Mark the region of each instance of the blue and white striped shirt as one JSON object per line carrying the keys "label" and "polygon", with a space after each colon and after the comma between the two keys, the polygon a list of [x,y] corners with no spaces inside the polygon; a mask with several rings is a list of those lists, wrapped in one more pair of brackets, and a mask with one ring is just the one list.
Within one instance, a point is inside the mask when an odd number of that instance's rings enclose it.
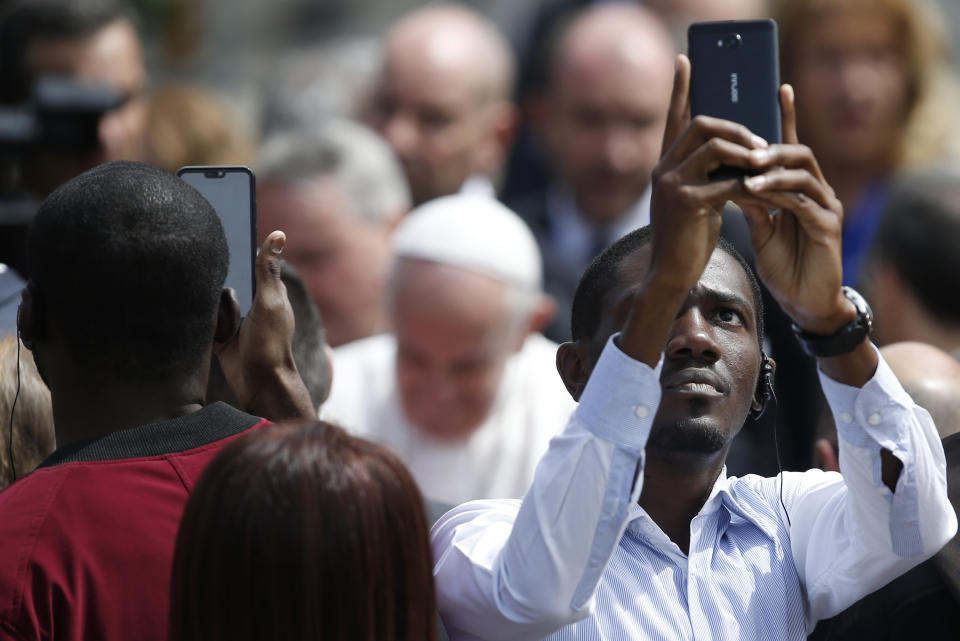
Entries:
{"label": "blue and white striped shirt", "polygon": [[[684,554],[637,504],[643,479],[644,447],[660,397],[659,370],[629,359],[610,341],[597,364],[569,426],[552,441],[524,501],[475,501],[456,508],[435,525],[432,534],[439,609],[451,639],[572,640],[673,639],[804,639],[817,620],[836,613],[934,553],[956,532],[956,519],[947,499],[943,449],[929,415],[906,395],[882,358],[876,374],[863,388],[850,388],[821,375],[821,382],[839,427],[843,475],[818,471],[783,474],[783,499],[790,516],[789,524],[780,506],[778,478],[727,478],[722,473],[704,507],[692,521],[689,554]],[[880,448],[887,448],[905,464],[893,494],[880,479]]]}

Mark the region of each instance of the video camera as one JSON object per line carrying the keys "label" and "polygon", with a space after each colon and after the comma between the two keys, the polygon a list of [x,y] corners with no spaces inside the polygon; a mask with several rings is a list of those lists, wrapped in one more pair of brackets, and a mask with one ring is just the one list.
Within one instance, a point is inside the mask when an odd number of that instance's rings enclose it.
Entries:
{"label": "video camera", "polygon": [[[99,143],[99,123],[104,114],[123,105],[127,98],[124,94],[110,87],[80,83],[68,77],[42,76],[35,82],[30,100],[24,105],[9,107],[0,105],[0,165],[7,177],[19,173],[14,169],[31,150],[46,150],[68,155],[81,155],[96,149]],[[0,196],[15,185],[0,185]]]}
{"label": "video camera", "polygon": [[9,107],[0,107],[0,153],[18,152],[33,147],[40,146],[59,151],[81,153],[94,149],[98,144],[98,124],[104,114],[121,106],[126,100],[126,96],[113,88],[98,85],[82,84],[68,77],[45,76],[38,79],[34,86],[31,100],[25,106]]}

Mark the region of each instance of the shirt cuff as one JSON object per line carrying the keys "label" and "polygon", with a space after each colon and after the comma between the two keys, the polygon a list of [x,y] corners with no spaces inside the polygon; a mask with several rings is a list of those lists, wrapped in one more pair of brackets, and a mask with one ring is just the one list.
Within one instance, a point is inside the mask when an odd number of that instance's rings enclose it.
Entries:
{"label": "shirt cuff", "polygon": [[625,448],[639,455],[644,449],[661,397],[660,377],[663,361],[662,356],[654,368],[627,356],[614,342],[619,332],[609,338],[592,372],[575,411],[575,418],[587,429],[598,437]]}
{"label": "shirt cuff", "polygon": [[914,404],[876,347],[871,344],[878,356],[878,367],[872,378],[861,388],[849,386],[835,381],[820,370],[819,374],[822,388],[833,413],[839,437],[857,447],[868,447],[875,444],[894,452],[902,441],[903,422],[896,419],[897,414],[910,409]]}

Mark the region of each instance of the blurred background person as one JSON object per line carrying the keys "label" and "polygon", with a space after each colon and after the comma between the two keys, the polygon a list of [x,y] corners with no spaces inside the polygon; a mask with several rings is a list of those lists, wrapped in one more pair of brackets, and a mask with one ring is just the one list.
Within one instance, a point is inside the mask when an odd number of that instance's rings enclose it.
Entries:
{"label": "blurred background person", "polygon": [[25,285],[25,281],[20,277],[18,273],[4,264],[0,262],[0,337],[9,334],[16,334],[17,328],[17,317],[20,299],[20,294]]}
{"label": "blurred background person", "polygon": [[907,172],[890,185],[886,206],[863,271],[869,286],[869,299],[875,312],[875,341],[880,345],[903,341],[919,341],[938,347],[960,360],[960,263],[960,171],[954,170]]}
{"label": "blurred background person", "polygon": [[[834,617],[820,622],[809,638],[813,641],[859,641],[866,639],[877,641],[915,639],[946,641],[955,639],[960,628],[960,533],[936,555]],[[960,516],[960,364],[948,354],[933,346],[917,342],[899,342],[881,347],[882,355],[912,399],[931,414],[943,444],[946,457],[948,492],[951,504]],[[816,444],[822,465],[827,470],[840,471],[836,447],[836,428],[829,418],[825,429],[829,435]]]}
{"label": "blurred background person", "polygon": [[181,167],[189,165],[253,165],[253,144],[237,120],[229,105],[217,95],[201,86],[183,83],[168,83],[152,93],[149,99],[144,128],[144,161],[173,173]]}
{"label": "blurred background person", "polygon": [[85,154],[69,157],[63,154],[37,156],[37,163],[25,162],[23,181],[34,195],[41,198],[67,179],[101,163],[112,160],[138,160],[142,158],[142,134],[146,109],[145,94],[147,79],[143,50],[130,6],[122,0],[10,0],[0,13],[0,76],[5,80],[0,86],[0,104],[17,105],[28,101],[36,79],[45,76],[68,77],[82,84],[109,88],[118,92],[123,104],[103,115],[98,124],[98,145]]}
{"label": "blurred background person", "polygon": [[609,3],[591,7],[579,14],[560,37],[552,61],[543,107],[541,132],[554,177],[552,185],[511,203],[535,233],[543,257],[545,288],[558,301],[558,315],[547,334],[556,340],[568,340],[570,306],[579,278],[594,256],[622,235],[649,222],[650,175],[659,155],[673,78],[675,49],[665,26],[651,11],[631,4]]}
{"label": "blurred background person", "polygon": [[782,79],[796,88],[799,139],[812,148],[823,171],[844,206],[844,283],[857,285],[861,263],[869,247],[888,196],[889,178],[904,167],[953,162],[960,158],[954,105],[957,99],[956,85],[946,70],[943,37],[928,12],[929,7],[920,0],[780,0],[775,16],[780,30]]}
{"label": "blurred background person", "polygon": [[[20,345],[18,354],[18,340],[13,334],[0,339],[0,420],[0,491],[13,481],[15,469],[18,478],[34,470],[56,447],[50,391],[41,379],[34,362],[32,352]],[[13,439],[12,448],[10,442],[11,434]]]}
{"label": "blurred background person", "polygon": [[575,407],[555,370],[556,344],[538,334],[553,312],[553,302],[541,292],[540,260],[534,239],[518,216],[490,197],[460,194],[436,199],[416,209],[401,223],[394,236],[395,259],[389,282],[388,299],[392,333],[368,338],[335,350],[335,374],[331,394],[321,414],[359,435],[386,444],[405,462],[428,498],[453,504],[479,498],[523,496],[548,442]]}
{"label": "blurred background person", "polygon": [[509,44],[494,23],[479,13],[462,5],[440,4],[419,9],[404,16],[391,27],[384,38],[382,64],[373,93],[367,120],[388,142],[403,165],[414,205],[463,190],[494,195],[493,180],[500,170],[513,139],[516,122],[516,110],[509,97],[513,82],[515,62]]}
{"label": "blurred background person", "polygon": [[408,471],[387,448],[350,436],[337,427],[321,422],[294,426],[274,426],[229,445],[206,469],[188,500],[177,538],[171,584],[170,640],[179,641],[294,639],[413,641],[434,641],[437,637],[432,562],[422,498]]}
{"label": "blurred background person", "polygon": [[755,20],[769,17],[770,8],[768,0],[644,0],[643,4],[662,17],[673,35],[678,48],[686,51],[687,29],[692,22],[727,20]]}
{"label": "blurred background person", "polygon": [[[36,118],[34,111],[41,102],[51,108],[47,113],[56,113],[60,124],[55,128],[22,124],[19,128],[3,127],[0,133],[0,260],[26,277],[25,245],[26,229],[40,200],[63,182],[105,161],[122,159],[141,160],[147,77],[142,46],[129,5],[122,0],[7,0],[0,9],[0,108],[17,109]],[[35,92],[38,79],[58,82],[40,101]]]}
{"label": "blurred background person", "polygon": [[[530,4],[530,15],[515,32],[514,43],[521,59],[515,94],[522,116],[516,143],[510,153],[502,193],[504,201],[512,202],[530,192],[543,189],[549,182],[548,162],[542,142],[534,131],[540,124],[558,38],[577,14],[593,3],[589,0],[543,0]],[[686,51],[687,43],[686,29],[693,22],[707,20],[755,19],[769,17],[769,6],[766,0],[635,0],[619,0],[625,4],[642,5],[657,14],[667,26],[677,51]]]}
{"label": "blurred background person", "polygon": [[302,130],[274,134],[263,143],[257,164],[258,200],[258,230],[283,229],[288,238],[284,256],[302,277],[310,296],[322,316],[329,345],[337,346],[387,330],[385,283],[391,259],[391,233],[410,207],[410,197],[401,169],[389,148],[376,134],[362,126],[343,119],[331,119],[309,131]]}
{"label": "blurred background person", "polygon": [[341,35],[284,54],[276,63],[260,90],[263,100],[260,119],[261,133],[264,137],[287,130],[305,130],[320,126],[330,117],[355,118],[367,113],[373,89],[382,58],[380,39],[373,36]]}

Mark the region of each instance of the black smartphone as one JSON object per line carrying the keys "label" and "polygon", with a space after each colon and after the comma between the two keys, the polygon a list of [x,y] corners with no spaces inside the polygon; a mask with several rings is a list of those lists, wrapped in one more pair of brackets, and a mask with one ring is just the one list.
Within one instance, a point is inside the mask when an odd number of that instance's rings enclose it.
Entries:
{"label": "black smartphone", "polygon": [[177,175],[200,192],[214,208],[220,219],[227,239],[230,255],[230,267],[225,285],[234,288],[237,293],[242,313],[246,314],[251,307],[255,290],[254,266],[256,251],[255,177],[251,169],[243,166],[189,166],[178,169]]}
{"label": "black smartphone", "polygon": [[[688,30],[688,51],[691,62],[690,98],[692,115],[708,115],[741,123],[771,144],[782,142],[781,117],[779,98],[779,61],[777,27],[773,20],[761,20],[704,22],[693,23]],[[723,167],[711,173],[711,179],[723,179],[742,176],[748,172],[740,168]]]}

